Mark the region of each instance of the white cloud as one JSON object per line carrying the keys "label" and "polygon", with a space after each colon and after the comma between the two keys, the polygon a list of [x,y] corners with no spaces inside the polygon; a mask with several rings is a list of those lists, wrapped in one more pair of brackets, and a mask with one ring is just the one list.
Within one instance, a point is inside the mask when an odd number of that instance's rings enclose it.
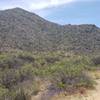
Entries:
{"label": "white cloud", "polygon": [[[90,2],[95,1],[99,1],[97,0],[9,0],[11,1],[7,0],[4,0],[0,1],[0,9],[4,9],[18,7],[24,8],[24,9],[33,11],[34,10],[42,10],[48,8],[57,7],[65,4],[69,4],[70,3],[80,1],[78,2],[86,1],[84,2],[88,1],[92,1]],[[3,6],[2,4],[3,2]]]}
{"label": "white cloud", "polygon": [[[0,8],[3,9],[17,7],[21,7],[25,9],[32,10],[43,10],[41,9],[56,7],[61,5],[70,3],[76,0],[10,0],[10,2],[7,0],[3,0],[5,1],[0,1]],[[2,6],[2,2],[4,2],[3,4]]]}
{"label": "white cloud", "polygon": [[[42,9],[54,7],[59,6],[65,4],[71,3],[72,2],[76,0],[40,0],[42,1],[38,0],[37,1],[35,0],[34,2],[30,2],[30,6],[29,9],[37,10],[41,10]],[[31,1],[33,0],[29,0]]]}

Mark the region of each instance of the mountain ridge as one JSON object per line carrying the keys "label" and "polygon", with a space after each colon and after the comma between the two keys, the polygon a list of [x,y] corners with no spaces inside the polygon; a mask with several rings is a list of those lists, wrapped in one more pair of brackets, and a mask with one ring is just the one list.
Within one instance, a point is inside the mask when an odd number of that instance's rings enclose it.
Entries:
{"label": "mountain ridge", "polygon": [[79,52],[96,52],[100,50],[100,28],[95,25],[91,24],[73,25],[70,24],[66,25],[62,25],[51,22],[46,20],[35,14],[31,12],[29,12],[21,8],[13,8],[15,9],[11,9],[0,11],[0,43],[1,51],[8,51],[12,49],[24,50],[33,51],[52,51],[61,50]]}

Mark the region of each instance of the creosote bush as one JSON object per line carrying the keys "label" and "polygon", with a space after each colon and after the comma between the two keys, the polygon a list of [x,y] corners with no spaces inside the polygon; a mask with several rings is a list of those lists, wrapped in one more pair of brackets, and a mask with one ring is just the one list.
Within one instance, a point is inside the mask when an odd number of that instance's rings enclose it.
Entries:
{"label": "creosote bush", "polygon": [[52,84],[55,88],[56,89],[63,90],[67,92],[75,92],[77,88],[78,89],[79,87],[83,87],[92,88],[94,83],[90,77],[85,73],[85,69],[84,65],[85,66],[81,61],[77,63],[74,62],[76,61],[70,61],[72,62],[68,61],[66,61],[56,64],[56,66],[54,66],[52,70],[53,74],[53,78],[50,80],[52,80]]}
{"label": "creosote bush", "polygon": [[92,58],[92,60],[93,64],[97,66],[100,65],[100,56],[99,56]]}

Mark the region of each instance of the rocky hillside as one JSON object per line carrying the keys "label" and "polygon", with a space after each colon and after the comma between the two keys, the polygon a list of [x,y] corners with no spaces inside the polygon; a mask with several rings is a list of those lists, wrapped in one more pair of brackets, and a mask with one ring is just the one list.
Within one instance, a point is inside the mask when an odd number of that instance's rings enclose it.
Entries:
{"label": "rocky hillside", "polygon": [[14,49],[23,50],[33,51],[37,50],[36,51],[59,50],[73,51],[82,52],[93,52],[100,51],[100,28],[99,28],[94,25],[87,25],[89,24],[83,25],[59,25],[55,23],[50,22],[42,18],[35,14],[24,10],[20,8],[15,8],[13,9],[12,9],[0,11],[0,50],[2,51],[6,51]]}

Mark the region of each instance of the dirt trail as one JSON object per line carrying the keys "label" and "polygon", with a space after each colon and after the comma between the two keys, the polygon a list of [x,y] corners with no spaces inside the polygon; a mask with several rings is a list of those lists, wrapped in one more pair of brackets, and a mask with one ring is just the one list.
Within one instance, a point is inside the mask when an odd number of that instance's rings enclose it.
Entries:
{"label": "dirt trail", "polygon": [[38,94],[39,95],[34,96],[33,95],[31,100],[51,100],[51,98],[54,93],[54,91],[50,92],[51,91],[47,91],[49,90],[47,89],[50,84],[51,83],[45,82],[43,82],[45,83],[40,86],[41,90]]}

